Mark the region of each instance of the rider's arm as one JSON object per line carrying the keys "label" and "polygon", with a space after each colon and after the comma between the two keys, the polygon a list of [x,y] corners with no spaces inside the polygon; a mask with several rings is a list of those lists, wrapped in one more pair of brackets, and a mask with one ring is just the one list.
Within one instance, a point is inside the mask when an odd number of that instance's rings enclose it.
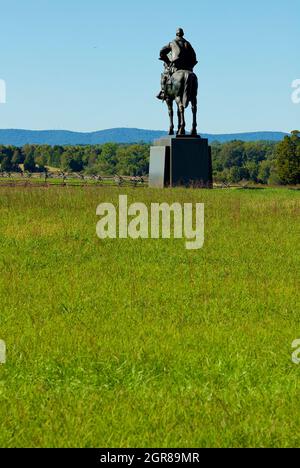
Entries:
{"label": "rider's arm", "polygon": [[168,65],[170,64],[170,60],[168,56],[168,55],[171,51],[171,48],[169,43],[168,45],[161,49],[160,53],[160,57],[159,59],[163,61]]}

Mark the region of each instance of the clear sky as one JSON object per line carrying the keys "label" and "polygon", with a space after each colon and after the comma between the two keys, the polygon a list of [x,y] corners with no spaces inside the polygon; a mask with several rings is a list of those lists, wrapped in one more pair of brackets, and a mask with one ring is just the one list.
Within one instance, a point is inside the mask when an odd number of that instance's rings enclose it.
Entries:
{"label": "clear sky", "polygon": [[173,39],[178,26],[184,27],[187,38],[197,51],[199,63],[195,70],[199,78],[199,128],[201,132],[222,133],[263,130],[288,131],[300,127],[300,105],[293,104],[291,98],[291,82],[300,77],[300,0],[174,0],[170,1],[152,0],[148,2],[140,0],[0,0],[1,34],[0,78],[7,82],[7,103],[0,105],[0,128],[49,129],[66,129],[80,131],[91,131],[115,127],[133,127],[164,130],[168,125],[167,109],[154,97],[158,93],[162,64],[158,59],[160,48]]}

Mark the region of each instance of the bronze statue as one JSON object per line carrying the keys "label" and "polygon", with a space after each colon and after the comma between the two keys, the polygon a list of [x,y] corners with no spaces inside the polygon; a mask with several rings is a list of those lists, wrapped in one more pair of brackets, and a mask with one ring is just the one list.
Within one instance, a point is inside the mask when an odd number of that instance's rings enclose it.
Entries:
{"label": "bronze statue", "polygon": [[161,79],[161,90],[157,97],[159,99],[166,102],[168,107],[170,119],[170,124],[169,135],[174,135],[174,121],[173,102],[175,99],[178,109],[178,128],[177,135],[182,136],[186,134],[185,129],[185,110],[191,102],[193,117],[193,123],[191,135],[197,137],[197,104],[198,82],[197,76],[192,72],[197,63],[196,53],[190,43],[185,39],[183,30],[180,27],[177,31],[175,39],[160,51],[160,58],[164,63],[165,69]]}

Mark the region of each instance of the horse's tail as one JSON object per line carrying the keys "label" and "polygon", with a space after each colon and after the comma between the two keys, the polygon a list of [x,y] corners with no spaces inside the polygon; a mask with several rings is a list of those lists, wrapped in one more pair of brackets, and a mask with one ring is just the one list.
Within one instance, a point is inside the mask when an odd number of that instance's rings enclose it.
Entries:
{"label": "horse's tail", "polygon": [[197,96],[198,88],[198,81],[197,77],[194,73],[190,72],[186,72],[185,75],[185,80],[183,98],[183,104],[185,108],[187,108],[192,99]]}

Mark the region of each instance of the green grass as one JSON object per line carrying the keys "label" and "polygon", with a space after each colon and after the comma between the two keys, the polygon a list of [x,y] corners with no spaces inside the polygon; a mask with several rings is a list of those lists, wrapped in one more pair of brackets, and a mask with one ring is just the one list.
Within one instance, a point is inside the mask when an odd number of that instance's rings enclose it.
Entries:
{"label": "green grass", "polygon": [[[299,301],[299,226],[300,200],[298,192],[283,189],[216,191],[175,189],[162,191],[118,188],[2,188],[0,192],[0,305],[0,339],[7,341],[7,364],[0,366],[0,447],[69,447],[191,447],[300,446],[300,409],[299,405],[300,367],[291,362],[291,342],[300,337]],[[154,201],[205,202],[206,212],[206,238],[204,250],[186,252],[183,240],[99,240],[95,233],[97,205],[104,201],[117,203],[119,194],[128,194],[130,202],[137,201],[149,204]]]}

